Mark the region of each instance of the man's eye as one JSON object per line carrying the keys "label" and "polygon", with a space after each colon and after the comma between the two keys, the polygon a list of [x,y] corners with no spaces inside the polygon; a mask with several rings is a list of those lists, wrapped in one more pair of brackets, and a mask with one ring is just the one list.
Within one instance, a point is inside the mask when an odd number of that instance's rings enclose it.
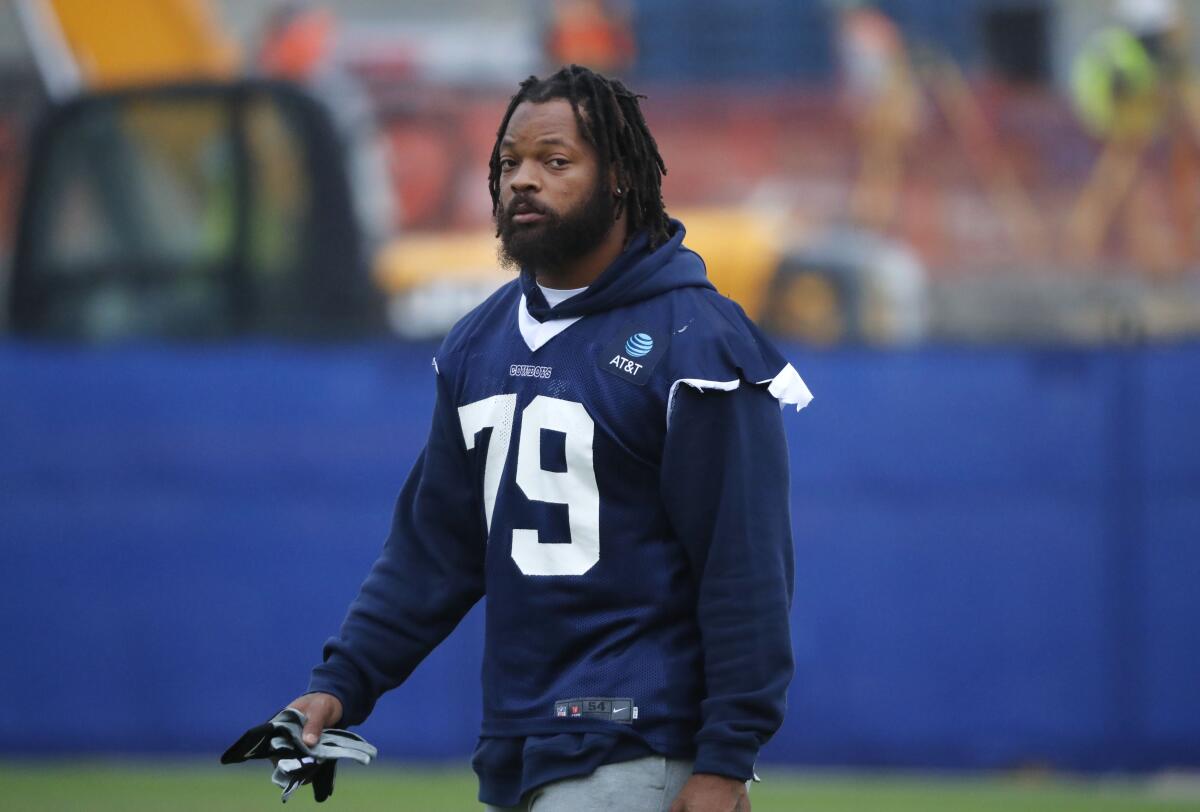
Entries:
{"label": "man's eye", "polygon": [[516,160],[509,158],[500,158],[499,165],[500,169],[505,172],[510,171],[516,166]]}
{"label": "man's eye", "polygon": [[563,168],[569,165],[569,161],[564,158],[551,158],[548,162],[552,167],[557,168]]}

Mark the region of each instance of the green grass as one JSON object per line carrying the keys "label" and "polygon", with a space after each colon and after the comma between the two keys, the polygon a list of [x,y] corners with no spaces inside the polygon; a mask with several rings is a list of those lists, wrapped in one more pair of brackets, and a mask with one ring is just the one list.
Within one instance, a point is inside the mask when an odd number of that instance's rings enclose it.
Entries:
{"label": "green grass", "polygon": [[[1173,790],[1164,782],[1089,781],[1042,775],[1022,777],[944,777],[916,774],[844,773],[793,773],[769,767],[762,782],[752,789],[753,812],[1100,812],[1136,812],[1156,810],[1200,810],[1200,793],[1194,785]],[[195,763],[142,761],[90,761],[71,766],[63,762],[25,762],[0,766],[0,807],[23,812],[92,812],[158,810],[207,812],[280,809],[279,792],[269,781],[268,771],[262,763],[227,767]],[[340,769],[336,793],[321,809],[361,812],[477,812],[474,776],[462,768],[403,768],[385,763],[366,768],[351,765]],[[309,789],[304,787],[287,803],[286,811],[316,807]]]}

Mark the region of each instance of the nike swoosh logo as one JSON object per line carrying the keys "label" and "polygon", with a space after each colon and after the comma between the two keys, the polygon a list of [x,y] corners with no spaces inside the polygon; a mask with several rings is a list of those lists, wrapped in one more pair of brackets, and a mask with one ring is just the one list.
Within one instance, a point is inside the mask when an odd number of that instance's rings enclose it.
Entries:
{"label": "nike swoosh logo", "polygon": [[628,709],[629,706],[625,706],[621,707],[613,707],[611,713],[615,714]]}

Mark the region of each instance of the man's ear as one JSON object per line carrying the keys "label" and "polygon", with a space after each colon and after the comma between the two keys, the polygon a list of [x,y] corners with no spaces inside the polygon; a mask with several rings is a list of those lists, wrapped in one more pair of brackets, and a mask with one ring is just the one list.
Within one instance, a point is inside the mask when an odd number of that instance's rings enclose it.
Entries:
{"label": "man's ear", "polygon": [[624,195],[625,190],[621,188],[619,180],[620,173],[619,171],[620,167],[615,164],[609,168],[608,175],[608,181],[609,187],[615,197],[620,198]]}
{"label": "man's ear", "polygon": [[620,185],[619,174],[618,168],[615,166],[610,168],[609,173],[609,186],[615,202],[614,209],[614,221],[620,220],[625,212],[625,204],[628,191]]}

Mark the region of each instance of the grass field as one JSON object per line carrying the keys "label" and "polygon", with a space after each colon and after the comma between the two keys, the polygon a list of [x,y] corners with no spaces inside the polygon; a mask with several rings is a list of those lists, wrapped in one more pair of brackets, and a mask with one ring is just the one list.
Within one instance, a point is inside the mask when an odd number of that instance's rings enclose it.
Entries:
{"label": "grass field", "polygon": [[[1200,810],[1200,791],[1193,782],[1153,780],[1145,782],[1089,781],[1042,776],[1018,778],[974,778],[884,774],[789,773],[768,768],[764,781],[752,789],[753,812],[1098,812],[1136,812],[1156,810]],[[279,792],[270,782],[264,765],[220,766],[177,762],[90,762],[71,766],[58,762],[9,763],[0,767],[0,808],[23,812],[137,812],[156,810],[208,812],[280,809]],[[339,771],[339,782],[334,796],[319,809],[361,812],[477,812],[474,776],[464,769],[406,768],[384,764],[363,768],[353,764]],[[317,807],[308,788],[301,789],[288,803],[287,810]]]}

